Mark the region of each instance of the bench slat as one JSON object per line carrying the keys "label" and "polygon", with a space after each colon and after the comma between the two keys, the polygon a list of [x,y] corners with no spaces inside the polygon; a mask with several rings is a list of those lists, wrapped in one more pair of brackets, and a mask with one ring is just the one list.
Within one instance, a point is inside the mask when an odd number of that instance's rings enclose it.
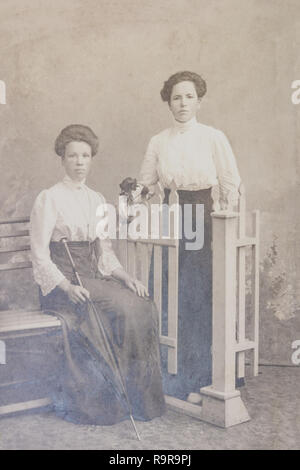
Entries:
{"label": "bench slat", "polygon": [[48,406],[52,404],[52,400],[49,398],[43,398],[39,399],[23,402],[2,406],[0,406],[0,417],[2,414],[2,416],[20,411],[23,411]]}
{"label": "bench slat", "polygon": [[6,324],[17,324],[20,322],[24,323],[29,322],[46,321],[52,318],[57,318],[57,317],[50,315],[31,315],[25,316],[27,315],[21,315],[23,316],[0,317],[0,326],[3,326],[4,322]]}
{"label": "bench slat", "polygon": [[4,314],[3,315],[1,311],[0,314],[0,323],[4,321],[6,321],[11,319],[34,318],[38,318],[43,315],[44,316],[46,316],[41,313],[33,312],[27,312],[26,311],[22,312],[13,314],[10,313]]}
{"label": "bench slat", "polygon": [[32,268],[32,263],[27,261],[28,262],[11,263],[0,265],[0,272],[3,271],[8,271],[20,269]]}
{"label": "bench slat", "polygon": [[11,248],[6,248],[0,249],[0,253],[13,253],[22,251],[26,251],[30,250],[30,245],[26,244],[28,245],[20,245],[19,247]]}
{"label": "bench slat", "polygon": [[12,218],[0,219],[0,225],[4,225],[20,223],[27,223],[31,220],[30,219],[28,216],[24,216],[22,217],[16,217]]}
{"label": "bench slat", "polygon": [[50,327],[56,327],[61,326],[61,322],[57,319],[54,316],[53,319],[40,321],[41,322],[32,322],[16,324],[8,324],[5,326],[0,327],[0,333],[5,333],[19,331],[36,329]]}
{"label": "bench slat", "polygon": [[40,310],[25,311],[15,310],[7,310],[5,311],[0,311],[0,333],[25,330],[32,329],[36,329],[48,327],[54,327],[61,326],[61,321],[57,317],[47,314]]}
{"label": "bench slat", "polygon": [[8,315],[23,314],[27,315],[28,314],[45,314],[43,310],[36,308],[32,309],[24,310],[19,309],[15,310],[16,309],[6,310],[0,310],[0,319],[2,315]]}
{"label": "bench slat", "polygon": [[29,230],[17,230],[6,234],[0,234],[0,239],[5,238],[11,238],[20,237],[29,236],[30,234]]}

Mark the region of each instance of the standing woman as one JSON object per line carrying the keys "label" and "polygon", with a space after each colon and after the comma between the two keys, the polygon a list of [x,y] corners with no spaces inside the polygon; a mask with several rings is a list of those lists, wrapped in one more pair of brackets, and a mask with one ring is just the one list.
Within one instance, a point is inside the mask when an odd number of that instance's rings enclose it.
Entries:
{"label": "standing woman", "polygon": [[[165,203],[168,203],[171,182],[175,182],[178,189],[179,202],[182,207],[182,227],[184,219],[184,204],[204,204],[204,247],[196,251],[185,251],[185,239],[181,238],[179,250],[179,314],[178,337],[178,375],[168,375],[166,368],[166,351],[162,349],[164,384],[165,392],[182,399],[191,398],[190,393],[199,393],[200,387],[211,384],[212,362],[211,355],[212,333],[212,257],[211,246],[212,234],[211,215],[213,203],[212,194],[216,205],[224,209],[231,203],[237,202],[240,177],[231,147],[224,133],[214,128],[198,122],[196,116],[202,98],[206,92],[206,82],[195,72],[184,71],[173,74],[165,83],[161,91],[161,99],[168,104],[173,117],[173,125],[151,138],[141,168],[139,181],[155,193],[155,184],[160,182],[165,191]],[[164,250],[163,287],[165,301],[167,294],[167,250]],[[166,318],[166,311],[162,313]],[[163,325],[167,322],[163,318]]]}
{"label": "standing woman", "polygon": [[[108,358],[98,326],[97,315],[101,317],[120,365],[133,415],[136,419],[147,420],[162,415],[165,405],[162,388],[158,340],[158,314],[153,302],[147,298],[146,288],[138,281],[130,277],[124,270],[113,252],[110,240],[105,235],[106,218],[104,197],[86,186],[85,182],[98,148],[98,138],[89,127],[81,125],[70,125],[62,130],[55,142],[55,150],[61,161],[65,171],[64,179],[38,195],[31,212],[31,246],[34,277],[40,288],[42,309],[59,317],[62,321],[65,357],[65,363],[61,364],[60,389],[53,397],[56,411],[65,418],[76,423],[111,424],[127,418],[129,414],[117,380]],[[64,236],[68,242],[69,249],[83,286],[78,285],[63,242]],[[89,308],[88,299],[93,299],[97,314]]]}

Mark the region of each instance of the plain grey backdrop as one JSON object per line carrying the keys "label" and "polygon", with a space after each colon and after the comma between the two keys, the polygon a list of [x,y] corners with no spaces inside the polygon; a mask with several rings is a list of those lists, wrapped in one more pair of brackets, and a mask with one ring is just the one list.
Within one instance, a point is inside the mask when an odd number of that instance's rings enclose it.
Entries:
{"label": "plain grey backdrop", "polygon": [[[248,210],[261,209],[261,331],[260,352],[261,362],[291,365],[292,342],[300,338],[300,246],[298,233],[300,228],[299,201],[299,157],[300,105],[291,104],[292,82],[300,77],[299,49],[300,45],[300,0],[51,0],[2,0],[0,4],[0,79],[5,81],[7,89],[7,105],[0,105],[0,186],[1,216],[28,215],[34,198],[40,190],[54,184],[63,174],[59,158],[54,154],[53,143],[61,128],[74,122],[90,125],[100,138],[100,152],[95,158],[93,171],[89,179],[90,186],[104,194],[108,201],[116,202],[120,181],[127,176],[137,176],[146,147],[151,136],[170,125],[171,119],[167,105],[161,101],[159,93],[164,80],[172,73],[186,69],[200,73],[207,80],[208,89],[198,117],[201,122],[223,130],[231,142],[246,190]],[[30,297],[26,289],[16,292],[13,277],[0,284],[0,308],[24,306]]]}

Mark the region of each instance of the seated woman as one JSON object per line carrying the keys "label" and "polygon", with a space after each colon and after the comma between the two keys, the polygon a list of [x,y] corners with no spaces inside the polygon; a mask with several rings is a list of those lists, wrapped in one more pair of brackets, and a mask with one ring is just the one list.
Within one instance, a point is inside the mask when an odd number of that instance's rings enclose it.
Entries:
{"label": "seated woman", "polygon": [[[130,277],[121,266],[112,249],[111,243],[101,228],[106,224],[105,213],[101,208],[105,203],[104,197],[84,184],[91,167],[93,156],[97,153],[98,138],[88,126],[71,125],[62,130],[55,143],[55,151],[60,157],[66,174],[63,180],[39,194],[35,201],[31,214],[31,247],[34,278],[40,287],[42,309],[59,317],[62,321],[65,357],[65,364],[57,364],[60,371],[60,387],[53,396],[56,412],[68,420],[79,423],[102,424],[112,424],[127,418],[129,413],[116,376],[109,360],[99,327],[98,315],[100,315],[120,366],[133,416],[142,420],[148,420],[161,415],[165,408],[160,366],[158,334],[158,313],[153,302],[147,296],[147,290],[139,281]],[[67,238],[69,249],[83,286],[78,285],[62,238]],[[91,309],[89,299],[93,301],[96,312]]]}

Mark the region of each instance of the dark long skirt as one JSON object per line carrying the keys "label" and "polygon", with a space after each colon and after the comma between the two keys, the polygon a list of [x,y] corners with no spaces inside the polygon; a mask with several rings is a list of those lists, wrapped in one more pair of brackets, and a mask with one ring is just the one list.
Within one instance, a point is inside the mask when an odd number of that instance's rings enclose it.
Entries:
{"label": "dark long skirt", "polygon": [[[84,287],[88,290],[96,308],[96,313],[87,302],[84,306],[76,306],[68,301],[66,294],[57,287],[45,297],[41,296],[42,308],[58,316],[62,320],[64,344],[64,364],[57,365],[61,370],[58,386],[53,396],[56,412],[68,420],[79,423],[100,424],[112,424],[128,418],[129,411],[120,383],[113,370],[114,365],[105,347],[99,324],[100,315],[118,361],[125,384],[133,416],[141,420],[149,420],[162,414],[165,408],[160,365],[158,334],[158,313],[152,301],[139,297],[119,282],[111,278],[103,278],[97,268],[96,244],[87,242],[69,242],[70,250]],[[69,280],[76,284],[63,244],[59,242],[51,242],[50,247],[52,260]]]}
{"label": "dark long skirt", "polygon": [[[202,248],[197,250],[186,250],[186,242],[192,242],[186,239],[183,231],[183,236],[179,244],[179,282],[178,303],[179,307],[178,324],[178,374],[169,374],[167,370],[167,347],[162,345],[161,356],[163,376],[163,384],[165,393],[185,400],[190,392],[199,392],[201,387],[211,384],[212,370],[212,358],[211,354],[212,336],[212,252],[211,248],[212,234],[212,227],[211,216],[212,208],[211,189],[196,191],[178,191],[179,200],[182,210],[182,225],[184,229],[184,204],[204,204],[204,244]],[[167,335],[168,283],[168,249],[163,247],[163,279],[162,288],[163,292],[162,325],[162,333]],[[153,258],[150,272],[150,280],[149,291],[153,294]],[[169,190],[165,190],[165,198],[164,203],[168,204]],[[194,215],[193,220],[193,230],[197,229]]]}

